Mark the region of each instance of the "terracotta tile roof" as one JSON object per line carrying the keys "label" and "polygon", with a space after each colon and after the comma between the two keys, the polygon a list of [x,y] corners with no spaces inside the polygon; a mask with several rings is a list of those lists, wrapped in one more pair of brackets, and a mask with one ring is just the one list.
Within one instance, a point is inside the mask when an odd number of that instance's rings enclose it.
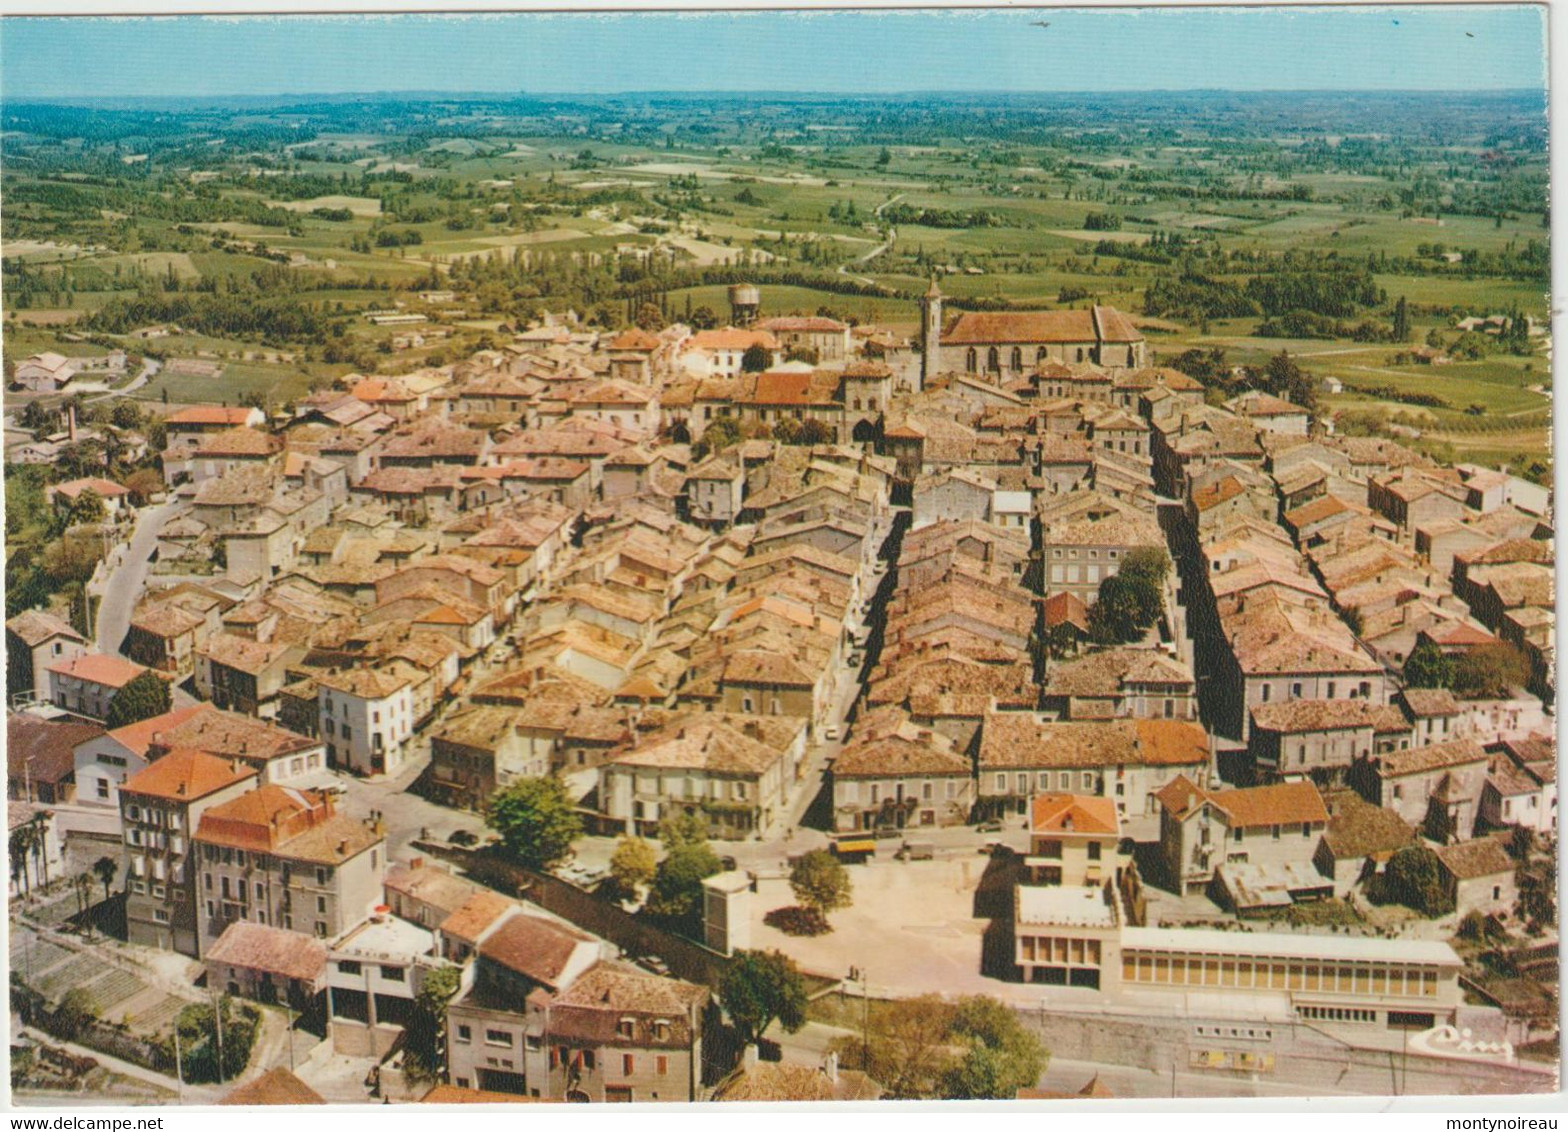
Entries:
{"label": "terracotta tile roof", "polygon": [[832,773],[835,778],[894,777],[929,775],[969,776],[972,772],[969,759],[951,750],[944,738],[927,731],[924,739],[899,735],[866,738],[862,730],[833,762]]}
{"label": "terracotta tile roof", "polygon": [[453,874],[444,867],[424,863],[417,867],[402,863],[393,863],[388,867],[384,882],[387,893],[398,893],[436,908],[449,916],[474,895],[482,890],[477,884]]}
{"label": "terracotta tile roof", "polygon": [[552,1011],[568,1008],[611,1016],[612,1024],[624,1013],[663,1016],[672,1023],[672,1030],[685,1021],[692,1008],[705,1003],[710,993],[706,987],[673,978],[656,975],[622,963],[599,961],[553,998]]}
{"label": "terracotta tile roof", "polygon": [[1131,685],[1162,684],[1193,685],[1193,674],[1186,666],[1159,651],[1148,649],[1116,648],[1091,652],[1081,657],[1055,663],[1049,672],[1044,691],[1047,696],[1112,697],[1121,694]]}
{"label": "terracotta tile roof", "polygon": [[1474,740],[1467,738],[1381,755],[1380,775],[1383,779],[1484,762],[1488,759],[1486,753]]}
{"label": "terracotta tile roof", "polygon": [[260,1105],[302,1105],[327,1104],[326,1100],[286,1068],[277,1067],[234,1089],[217,1102],[221,1105],[255,1106]]}
{"label": "terracotta tile roof", "polygon": [[780,316],[761,320],[755,324],[758,329],[771,332],[841,332],[847,329],[847,324],[823,316]]}
{"label": "terracotta tile roof", "polygon": [[5,622],[7,629],[30,647],[35,647],[55,636],[63,636],[75,641],[85,643],[85,638],[61,618],[40,610],[27,610]]}
{"label": "terracotta tile roof", "polygon": [[634,748],[611,759],[615,764],[635,767],[684,768],[749,777],[758,776],[780,763],[789,740],[803,725],[802,720],[777,718],[755,719],[711,713],[696,713],[680,718],[659,731],[641,738]]}
{"label": "terracotta tile roof", "polygon": [[289,840],[331,816],[333,811],[329,799],[322,793],[267,784],[259,786],[224,803],[210,808],[202,815],[194,836],[195,840],[220,846],[289,856],[286,847]]}
{"label": "terracotta tile roof", "polygon": [[368,825],[363,821],[341,814],[335,814],[291,839],[277,849],[277,853],[290,859],[328,865],[338,865],[383,842],[385,837],[378,828]]}
{"label": "terracotta tile roof", "polygon": [[1367,802],[1352,790],[1342,789],[1325,793],[1324,801],[1330,815],[1324,834],[1324,839],[1332,856],[1339,860],[1354,860],[1372,856],[1384,858],[1416,840],[1415,830],[1395,812]]}
{"label": "terracotta tile roof", "polygon": [[199,703],[187,707],[174,709],[169,712],[110,731],[108,735],[125,748],[144,757],[149,749],[162,734],[201,714],[218,710],[210,704]]}
{"label": "terracotta tile roof", "polygon": [[1554,549],[1550,540],[1520,538],[1506,540],[1476,551],[1462,551],[1454,555],[1456,559],[1470,565],[1489,565],[1524,562],[1546,565],[1554,563]]}
{"label": "terracotta tile roof", "polygon": [[1088,609],[1083,601],[1070,591],[1063,591],[1049,596],[1044,603],[1045,626],[1049,629],[1065,623],[1072,624],[1084,633],[1088,633]]}
{"label": "terracotta tile roof", "polygon": [[1516,865],[1499,840],[1490,836],[1469,841],[1438,847],[1435,851],[1444,869],[1457,879],[1463,880],[1515,872]]}
{"label": "terracotta tile roof", "polygon": [[368,700],[389,698],[410,683],[408,676],[394,672],[389,669],[353,668],[341,672],[320,674],[316,677],[318,685],[330,690]]}
{"label": "terracotta tile roof", "polygon": [[1216,792],[1209,795],[1210,800],[1230,815],[1232,827],[1253,828],[1271,826],[1275,824],[1327,823],[1328,813],[1316,785],[1307,780]]}
{"label": "terracotta tile roof", "polygon": [[196,451],[197,456],[214,458],[260,456],[270,456],[280,451],[283,446],[281,440],[277,437],[250,427],[242,427],[227,431],[210,434],[202,440]]}
{"label": "terracotta tile roof", "polygon": [[1374,705],[1362,700],[1304,700],[1299,700],[1255,705],[1250,709],[1254,727],[1284,734],[1366,728],[1375,728],[1382,715],[1382,705]]}
{"label": "terracotta tile roof", "polygon": [[495,922],[518,906],[516,902],[494,892],[486,890],[475,893],[441,923],[438,929],[443,936],[470,944],[476,943],[481,935]]}
{"label": "terracotta tile roof", "polygon": [[201,798],[232,785],[256,777],[256,769],[237,761],[218,757],[203,751],[182,748],[171,751],[155,761],[122,784],[120,792],[144,795],[178,801],[189,801]]}
{"label": "terracotta tile roof", "polygon": [[82,656],[50,665],[47,671],[87,682],[118,689],[148,670],[142,666],[113,655],[98,653],[89,653]]}
{"label": "terracotta tile roof", "polygon": [[245,426],[249,423],[255,410],[248,408],[234,408],[206,405],[194,406],[179,410],[165,417],[165,423],[173,425],[223,425],[233,427]]}
{"label": "terracotta tile roof", "polygon": [[87,722],[46,719],[26,713],[10,713],[6,720],[6,753],[9,777],[15,781],[30,778],[33,783],[58,783],[74,775],[74,748],[105,733],[99,725]]}
{"label": "terracotta tile roof", "polygon": [[479,946],[479,955],[547,987],[557,988],[573,955],[582,944],[594,942],[590,937],[575,930],[534,915],[518,914],[507,918]]}
{"label": "terracotta tile roof", "polygon": [[942,334],[943,345],[1005,343],[1037,343],[1115,341],[1141,341],[1143,336],[1133,329],[1121,313],[1110,307],[1097,307],[1092,310],[1068,310],[1013,312],[964,312]]}
{"label": "terracotta tile roof", "polygon": [[1458,702],[1450,691],[1442,689],[1405,688],[1400,695],[1411,716],[1418,718],[1441,717],[1453,717],[1461,714]]}
{"label": "terracotta tile roof", "polygon": [[129,494],[127,489],[115,482],[98,477],[87,477],[53,485],[49,490],[53,493],[74,500],[82,494],[89,491],[104,499],[118,498]]}
{"label": "terracotta tile roof", "polygon": [[837,1081],[831,1079],[822,1067],[794,1063],[758,1061],[754,1064],[738,1068],[716,1088],[713,1099],[720,1102],[770,1102],[803,1101],[833,1102],[878,1100],[883,1094],[883,1088],[863,1072],[837,1068]]}
{"label": "terracotta tile roof", "polygon": [[1203,764],[1209,760],[1208,738],[1200,724],[1171,720],[1049,721],[1026,712],[996,712],[988,714],[983,722],[979,752],[979,769],[1100,767],[1124,765],[1162,765],[1179,766]]}
{"label": "terracotta tile roof", "polygon": [[614,350],[650,351],[658,349],[661,344],[660,339],[636,327],[632,327],[622,331],[607,343],[607,349]]}
{"label": "terracotta tile roof", "polygon": [[744,350],[754,345],[759,345],[768,350],[775,350],[779,348],[777,340],[764,330],[719,329],[697,332],[687,339],[686,349],[717,350]]}
{"label": "terracotta tile roof", "polygon": [[181,720],[166,722],[153,736],[153,748],[187,748],[205,751],[217,756],[255,762],[295,753],[319,746],[319,741],[288,730],[276,724],[240,713],[213,709],[193,713]]}
{"label": "terracotta tile roof", "polygon": [[1052,794],[1035,796],[1031,809],[1031,832],[1036,833],[1067,833],[1116,836],[1120,830],[1114,799],[1091,796]]}
{"label": "terracotta tile roof", "polygon": [[[251,922],[237,921],[228,926],[204,957],[206,964],[240,967],[313,983],[323,974],[327,956],[325,941],[297,932]],[[300,1103],[289,1101],[278,1101],[270,1103]],[[262,1103],[258,1102],[225,1102],[230,1103]]]}

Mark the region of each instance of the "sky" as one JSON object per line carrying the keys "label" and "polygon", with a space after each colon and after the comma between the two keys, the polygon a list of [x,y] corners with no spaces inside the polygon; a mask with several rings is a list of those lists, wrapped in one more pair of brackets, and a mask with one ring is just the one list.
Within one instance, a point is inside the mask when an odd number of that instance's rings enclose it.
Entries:
{"label": "sky", "polygon": [[1545,88],[1544,5],[1440,6],[1430,7],[925,11],[749,12],[710,13],[72,18],[9,17],[0,22],[0,99],[324,94],[407,91],[610,93],[629,91],[765,91],[891,93],[908,91],[1329,90],[1469,90]]}

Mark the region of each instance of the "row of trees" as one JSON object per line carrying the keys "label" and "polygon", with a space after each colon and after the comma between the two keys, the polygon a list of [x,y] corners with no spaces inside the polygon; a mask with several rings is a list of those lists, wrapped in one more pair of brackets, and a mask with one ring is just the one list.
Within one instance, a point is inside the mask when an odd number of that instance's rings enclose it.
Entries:
{"label": "row of trees", "polygon": [[1412,651],[1405,664],[1404,676],[1407,686],[1419,688],[1447,688],[1461,698],[1474,699],[1502,698],[1528,683],[1531,673],[1529,662],[1517,648],[1502,642],[1472,648],[1455,657],[1446,656],[1432,641],[1423,639]]}

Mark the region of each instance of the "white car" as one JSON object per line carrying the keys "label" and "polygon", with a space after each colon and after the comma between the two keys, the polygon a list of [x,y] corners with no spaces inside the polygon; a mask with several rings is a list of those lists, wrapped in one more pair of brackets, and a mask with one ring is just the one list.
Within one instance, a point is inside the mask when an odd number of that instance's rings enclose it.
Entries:
{"label": "white car", "polygon": [[834,725],[824,729],[823,734],[824,739],[831,741],[837,741],[840,736],[840,729]]}

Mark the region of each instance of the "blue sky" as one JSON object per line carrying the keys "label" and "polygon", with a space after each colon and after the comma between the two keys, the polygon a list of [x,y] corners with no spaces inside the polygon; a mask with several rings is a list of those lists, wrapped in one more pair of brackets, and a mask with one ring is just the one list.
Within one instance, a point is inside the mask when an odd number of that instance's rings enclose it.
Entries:
{"label": "blue sky", "polygon": [[0,95],[7,98],[255,95],[423,90],[579,93],[630,91],[820,91],[824,92],[1396,89],[1428,90],[1545,88],[1544,6],[1448,6],[1382,8],[1026,10],[963,12],[862,12],[578,15],[88,18],[6,18],[0,26]]}

